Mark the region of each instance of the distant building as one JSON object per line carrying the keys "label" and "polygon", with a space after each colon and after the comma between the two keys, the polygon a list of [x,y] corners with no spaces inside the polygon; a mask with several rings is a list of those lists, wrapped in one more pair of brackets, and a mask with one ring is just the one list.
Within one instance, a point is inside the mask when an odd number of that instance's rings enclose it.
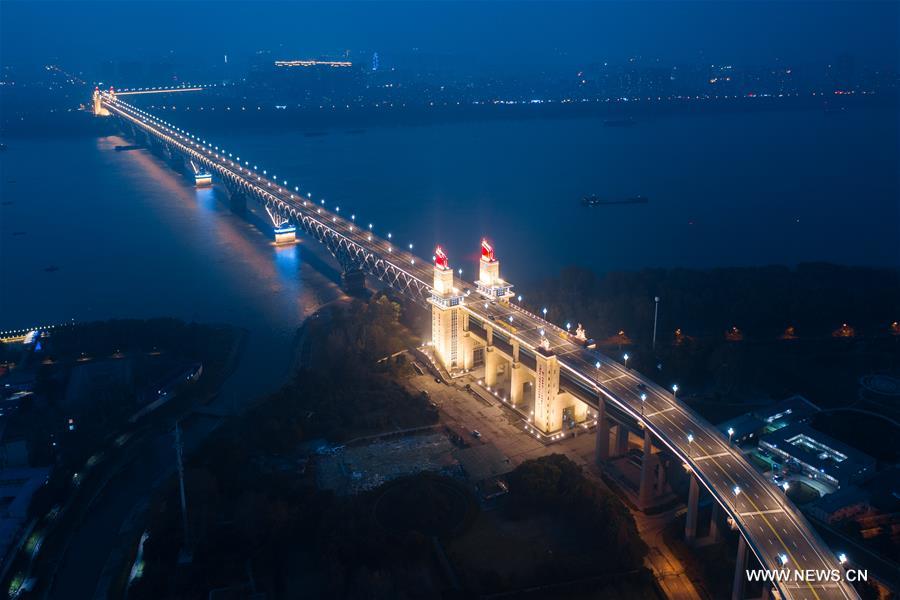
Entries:
{"label": "distant building", "polygon": [[735,444],[742,444],[757,439],[761,436],[792,424],[801,423],[807,423],[820,409],[814,404],[799,394],[786,399],[761,409],[744,414],[719,424],[718,429],[727,437],[729,430],[733,431],[730,437]]}
{"label": "distant building", "polygon": [[753,412],[753,416],[762,421],[767,432],[773,431],[792,424],[807,423],[816,413],[820,412],[820,408],[800,395],[795,395],[773,405]]}
{"label": "distant building", "polygon": [[852,518],[865,513],[869,510],[870,494],[856,486],[848,486],[831,494],[826,494],[805,507],[806,511],[812,516],[826,523],[833,523]]}
{"label": "distant building", "polygon": [[895,466],[876,475],[864,484],[847,486],[834,493],[824,496],[805,507],[809,514],[825,522],[831,523],[851,519],[857,521],[862,526],[868,521],[876,521],[879,526],[889,531],[900,526],[900,467]]}
{"label": "distant building", "polygon": [[721,423],[717,426],[724,436],[728,436],[734,444],[741,444],[755,440],[763,430],[766,424],[763,421],[749,413],[747,413]]}
{"label": "distant building", "polygon": [[759,447],[783,459],[786,467],[798,469],[810,478],[823,480],[836,487],[864,480],[874,474],[876,463],[875,459],[802,423],[797,423],[780,428],[763,436],[759,442]]}

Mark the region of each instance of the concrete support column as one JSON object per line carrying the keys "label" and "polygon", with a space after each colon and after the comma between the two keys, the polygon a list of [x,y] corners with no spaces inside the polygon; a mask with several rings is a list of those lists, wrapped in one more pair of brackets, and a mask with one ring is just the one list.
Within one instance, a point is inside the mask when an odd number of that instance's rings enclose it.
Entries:
{"label": "concrete support column", "polygon": [[666,478],[666,473],[664,461],[661,452],[656,456],[658,457],[657,476],[656,492],[658,496],[663,494],[665,490]]}
{"label": "concrete support column", "polygon": [[588,405],[577,398],[571,397],[573,402],[573,411],[574,417],[576,422],[581,423],[585,421],[587,417],[588,411]]}
{"label": "concrete support column", "polygon": [[599,403],[596,432],[595,459],[598,466],[609,459],[610,455],[609,449],[610,441],[610,433],[609,422],[606,417],[606,410],[605,401],[601,396]]}
{"label": "concrete support column", "polygon": [[485,348],[484,355],[485,371],[484,382],[486,386],[492,387],[496,386],[497,376],[497,369],[498,355],[496,351],[493,347],[489,346]]}
{"label": "concrete support column", "polygon": [[746,568],[748,555],[746,542],[743,535],[739,535],[739,540],[737,552],[736,562],[732,594],[732,600],[743,600],[746,581]]}
{"label": "concrete support column", "polygon": [[517,362],[511,365],[510,376],[510,393],[509,397],[512,405],[516,406],[520,404],[522,400],[524,380],[524,368]]}
{"label": "concrete support column", "polygon": [[688,544],[693,543],[696,538],[698,514],[699,492],[699,487],[696,476],[692,473],[690,477],[689,495],[688,499],[685,529],[685,539]]}
{"label": "concrete support column", "polygon": [[721,537],[721,530],[719,522],[721,518],[721,508],[718,502],[713,502],[710,520],[709,535],[710,539],[714,542],[720,541]]}
{"label": "concrete support column", "polygon": [[467,370],[473,368],[474,362],[474,349],[475,343],[473,337],[468,331],[467,326],[468,320],[466,316],[464,323],[466,328],[462,340],[463,362],[463,368]]}
{"label": "concrete support column", "polygon": [[363,270],[354,268],[355,269],[345,269],[341,274],[341,286],[344,291],[351,295],[364,293],[366,289],[365,282],[365,273]]}
{"label": "concrete support column", "polygon": [[628,436],[629,438],[628,429],[623,425],[619,423],[616,427],[615,445],[614,456],[622,456],[626,454],[628,449]]}
{"label": "concrete support column", "polygon": [[643,454],[641,466],[639,493],[639,509],[644,510],[648,507],[653,496],[652,491],[652,435],[649,429],[645,428],[644,432],[643,447]]}

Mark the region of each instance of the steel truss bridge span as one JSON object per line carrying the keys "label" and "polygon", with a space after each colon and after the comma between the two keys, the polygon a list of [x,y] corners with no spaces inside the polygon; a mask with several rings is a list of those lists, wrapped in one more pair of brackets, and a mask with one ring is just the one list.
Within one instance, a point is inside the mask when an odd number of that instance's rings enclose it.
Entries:
{"label": "steel truss bridge span", "polygon": [[[546,337],[560,363],[560,386],[596,409],[603,403],[636,420],[689,469],[735,523],[746,542],[765,569],[843,573],[842,565],[798,510],[785,497],[781,489],[766,480],[718,430],[661,387],[610,358],[578,345],[564,330],[511,303],[488,302],[474,295],[461,305],[471,322],[482,327],[491,327],[494,336],[519,346],[519,352],[532,359]],[[140,109],[117,99],[113,93],[101,92],[101,102],[108,112],[164,147],[202,165],[221,180],[232,194],[251,198],[295,224],[327,247],[345,270],[364,270],[426,307],[432,294],[433,269],[432,264],[372,233],[371,226],[359,226],[354,216],[347,218],[318,204],[297,189],[292,190],[212,145]],[[854,589],[843,578],[800,581],[794,578],[775,583],[782,598],[819,600],[859,598]],[[475,285],[460,281],[460,288],[474,289]],[[509,327],[494,326],[499,322],[510,323]]]}

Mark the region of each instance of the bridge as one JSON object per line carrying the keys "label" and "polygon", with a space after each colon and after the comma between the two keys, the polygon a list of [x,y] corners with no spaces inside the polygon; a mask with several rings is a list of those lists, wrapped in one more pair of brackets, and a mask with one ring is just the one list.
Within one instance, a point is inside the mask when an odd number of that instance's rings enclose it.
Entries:
{"label": "bridge", "polygon": [[[629,431],[640,434],[642,457],[638,502],[644,509],[663,488],[660,450],[682,463],[691,476],[685,535],[689,543],[697,536],[698,500],[702,489],[714,499],[713,530],[723,516],[740,533],[732,598],[743,598],[748,555],[752,552],[765,569],[813,572],[816,582],[795,577],[774,583],[781,598],[822,600],[859,597],[840,574],[844,567],[781,490],[756,471],[727,437],[677,399],[677,388],[667,391],[632,369],[594,350],[580,326],[573,334],[518,305],[510,283],[500,277],[500,263],[488,241],[483,242],[478,281],[467,282],[451,269],[448,255],[438,246],[432,260],[423,259],[373,231],[373,225],[357,221],[357,215],[326,208],[324,200],[315,202],[310,195],[208,141],[119,99],[113,91],[96,91],[95,113],[116,116],[127,132],[146,141],[172,160],[190,161],[211,174],[228,189],[233,206],[240,208],[250,199],[264,206],[276,225],[294,225],[326,246],[341,266],[346,285],[359,285],[368,274],[432,311],[432,342],[437,360],[450,374],[484,368],[483,383],[514,405],[525,406],[533,435],[549,441],[562,436],[568,420],[596,426],[596,459],[602,463],[627,445]],[[611,441],[611,427],[617,430]]]}

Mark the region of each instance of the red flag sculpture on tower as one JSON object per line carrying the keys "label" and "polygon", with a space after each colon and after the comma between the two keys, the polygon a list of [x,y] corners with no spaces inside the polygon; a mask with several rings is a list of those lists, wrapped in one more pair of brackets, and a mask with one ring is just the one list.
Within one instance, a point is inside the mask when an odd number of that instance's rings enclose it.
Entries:
{"label": "red flag sculpture on tower", "polygon": [[487,240],[483,238],[481,244],[481,250],[482,260],[492,262],[495,260],[494,254],[494,250],[491,244]]}
{"label": "red flag sculpture on tower", "polygon": [[445,269],[449,269],[449,260],[447,256],[440,246],[437,246],[435,252],[435,266]]}

